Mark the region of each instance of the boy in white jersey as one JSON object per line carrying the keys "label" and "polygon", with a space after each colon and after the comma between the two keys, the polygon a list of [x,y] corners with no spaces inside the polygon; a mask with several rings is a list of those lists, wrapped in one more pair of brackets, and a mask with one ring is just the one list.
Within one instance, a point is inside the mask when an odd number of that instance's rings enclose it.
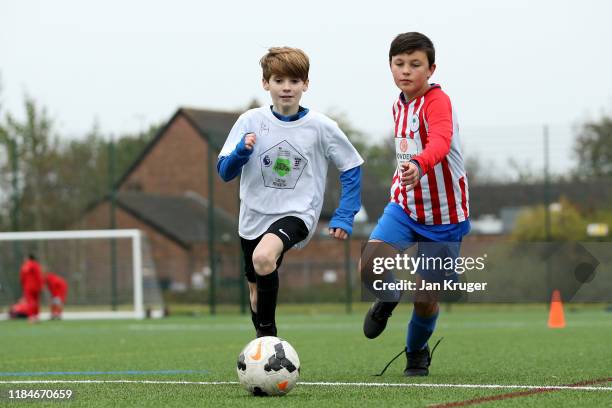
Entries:
{"label": "boy in white jersey", "polygon": [[262,87],[271,94],[272,105],[250,110],[241,115],[233,127],[220,153],[217,168],[221,177],[227,182],[241,173],[240,196],[239,234],[245,261],[245,272],[249,287],[252,319],[258,337],[277,335],[275,316],[279,282],[278,272],[284,253],[294,246],[304,247],[315,232],[322,206],[329,160],[341,171],[342,194],[339,206],[329,223],[329,233],[333,238],[343,240],[351,233],[354,216],[360,209],[360,166],[363,160],[336,123],[322,114],[300,106],[301,95],[308,89],[309,59],[302,50],[286,47],[274,47],[259,61],[263,72]]}
{"label": "boy in white jersey", "polygon": [[[459,140],[458,127],[449,97],[442,91],[440,85],[428,83],[436,68],[434,46],[430,39],[421,33],[409,32],[397,36],[390,45],[389,62],[394,81],[401,92],[393,107],[396,153],[398,164],[393,178],[389,203],[369,239],[369,247],[391,256],[418,243],[417,257],[433,259],[458,258],[461,239],[470,231],[467,180]],[[432,358],[427,343],[433,332],[438,315],[438,292],[418,289],[415,294],[413,314],[408,326],[405,349],[407,364],[404,374],[408,376],[426,376]],[[398,302],[401,292],[376,293],[377,299],[366,315],[363,329],[367,338],[375,338],[385,329],[387,321]],[[416,288],[424,287],[423,282],[439,282],[458,279],[454,270],[439,270],[429,267],[418,267]],[[368,274],[372,269],[364,269]]]}

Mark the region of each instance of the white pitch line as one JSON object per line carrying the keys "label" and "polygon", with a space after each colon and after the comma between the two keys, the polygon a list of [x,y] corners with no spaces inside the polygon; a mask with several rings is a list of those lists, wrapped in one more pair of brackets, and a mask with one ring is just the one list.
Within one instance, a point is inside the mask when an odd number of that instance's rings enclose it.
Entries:
{"label": "white pitch line", "polygon": [[[538,389],[561,390],[602,391],[612,391],[612,387],[578,386],[564,386],[544,385],[540,386],[532,385],[514,385],[492,384],[443,384],[421,383],[379,383],[357,382],[299,382],[298,385],[309,386],[344,386],[367,387],[420,387],[443,388],[510,389]],[[117,383],[140,384],[185,385],[239,385],[238,381],[208,381],[204,382],[184,381],[131,380],[16,380],[14,381],[0,381],[0,384],[112,384]]]}

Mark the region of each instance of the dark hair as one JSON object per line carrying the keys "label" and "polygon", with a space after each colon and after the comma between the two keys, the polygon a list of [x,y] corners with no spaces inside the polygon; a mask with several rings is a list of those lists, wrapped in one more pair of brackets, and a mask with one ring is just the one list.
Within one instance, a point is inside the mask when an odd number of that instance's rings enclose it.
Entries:
{"label": "dark hair", "polygon": [[407,53],[409,54],[418,50],[426,52],[430,68],[435,62],[435,49],[432,41],[426,36],[418,32],[409,32],[397,35],[391,44],[389,52],[389,62],[391,62],[392,57],[400,54]]}
{"label": "dark hair", "polygon": [[31,252],[28,256],[29,259],[32,260],[36,260],[36,258],[34,254],[32,253]]}

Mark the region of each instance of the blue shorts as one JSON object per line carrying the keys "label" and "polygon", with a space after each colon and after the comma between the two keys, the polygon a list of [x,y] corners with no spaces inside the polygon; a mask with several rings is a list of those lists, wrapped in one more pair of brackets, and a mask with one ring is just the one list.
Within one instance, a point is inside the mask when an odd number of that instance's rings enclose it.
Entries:
{"label": "blue shorts", "polygon": [[[394,247],[399,251],[404,251],[418,243],[417,256],[422,256],[426,258],[451,258],[453,263],[459,256],[461,242],[463,237],[469,233],[471,227],[469,220],[455,224],[433,225],[420,224],[407,215],[399,204],[391,202],[385,208],[384,212],[370,236],[369,240],[380,240]],[[417,272],[424,279],[428,281],[439,281],[443,279],[457,279],[456,272],[449,275],[448,270],[442,270],[433,265],[437,263],[432,261],[429,267],[418,268]]]}

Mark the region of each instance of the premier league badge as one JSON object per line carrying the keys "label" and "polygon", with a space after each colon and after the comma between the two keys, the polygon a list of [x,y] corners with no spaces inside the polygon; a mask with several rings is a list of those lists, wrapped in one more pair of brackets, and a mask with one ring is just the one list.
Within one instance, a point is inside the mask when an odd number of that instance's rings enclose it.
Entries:
{"label": "premier league badge", "polygon": [[262,173],[264,180],[264,186],[277,189],[294,189],[306,166],[308,161],[295,147],[285,140],[282,141],[263,152],[260,156]]}

